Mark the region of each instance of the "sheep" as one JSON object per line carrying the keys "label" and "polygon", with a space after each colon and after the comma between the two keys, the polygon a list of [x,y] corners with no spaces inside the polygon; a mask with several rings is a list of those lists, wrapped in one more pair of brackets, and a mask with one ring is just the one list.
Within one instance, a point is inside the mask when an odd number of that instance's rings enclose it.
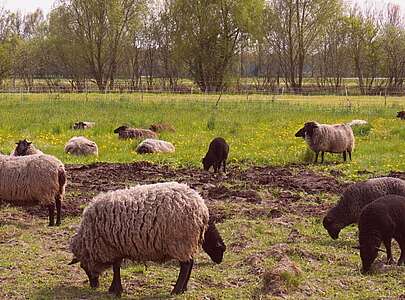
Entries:
{"label": "sheep", "polygon": [[180,261],[180,272],[172,294],[182,293],[187,289],[187,285],[193,265],[193,258],[202,244],[203,249],[216,264],[222,262],[224,252],[226,247],[213,222],[209,222],[209,213],[204,201],[198,193],[186,185],[175,182],[141,185],[127,189],[112,191],[97,195],[83,213],[81,224],[77,232],[70,241],[70,249],[73,254],[73,259],[69,264],[80,262],[89,279],[90,286],[94,288],[99,287],[99,275],[112,265],[114,276],[109,292],[120,296],[123,290],[121,285],[120,268],[122,260],[126,258],[139,262],[153,261],[161,263],[174,259]]}
{"label": "sheep", "polygon": [[92,128],[95,126],[95,122],[81,121],[77,122],[76,121],[72,127],[72,129],[77,130],[83,129],[81,130]]}
{"label": "sheep", "polygon": [[32,143],[33,142],[28,142],[25,138],[24,140],[20,140],[15,144],[17,145],[16,148],[12,151],[10,155],[13,156],[22,156],[38,154],[43,154],[43,152],[37,149],[36,148]]}
{"label": "sheep", "polygon": [[119,127],[114,130],[114,133],[118,133],[119,138],[124,139],[139,138],[137,139],[146,138],[157,138],[157,134],[154,132],[150,130],[146,129],[135,128],[131,128],[125,125]]}
{"label": "sheep", "polygon": [[171,132],[175,132],[176,131],[174,127],[172,125],[165,123],[157,123],[150,125],[149,129],[152,131],[157,133],[165,131]]}
{"label": "sheep", "polygon": [[66,181],[66,174],[63,163],[51,155],[40,154],[42,155],[12,156],[0,155],[0,199],[16,204],[24,205],[29,204],[47,205],[49,214],[49,226],[55,226],[54,215],[55,205],[57,213],[56,226],[60,225],[61,221],[61,203],[64,197]]}
{"label": "sheep", "polygon": [[346,124],[351,127],[356,126],[367,125],[368,123],[368,122],[364,120],[360,120],[357,119],[353,120]]}
{"label": "sheep", "polygon": [[74,136],[66,143],[64,149],[65,153],[67,153],[78,156],[87,155],[94,155],[98,156],[98,147],[96,143],[82,136]]}
{"label": "sheep", "polygon": [[209,146],[208,152],[202,160],[204,171],[208,171],[212,165],[216,174],[221,166],[222,163],[223,167],[223,171],[226,172],[226,161],[228,157],[229,151],[229,146],[226,142],[222,137],[217,137],[212,140]]}
{"label": "sheep", "polygon": [[363,208],[359,220],[359,242],[360,254],[362,262],[362,272],[365,273],[369,272],[372,264],[377,256],[381,242],[384,243],[387,254],[387,262],[390,263],[393,261],[391,249],[391,241],[393,237],[399,244],[401,251],[400,257],[397,264],[399,266],[405,263],[405,197],[396,195],[387,195],[377,199]]}
{"label": "sheep", "polygon": [[405,111],[399,111],[397,114],[397,118],[400,118],[401,120],[405,120]]}
{"label": "sheep", "polygon": [[175,152],[175,148],[172,143],[166,141],[153,139],[146,139],[140,143],[136,148],[136,152],[140,154],[151,153],[171,153]]}
{"label": "sheep", "polygon": [[397,178],[388,177],[372,178],[365,181],[352,184],[345,190],[336,206],[329,210],[323,221],[323,225],[333,239],[337,239],[341,229],[353,223],[357,223],[362,209],[366,205],[380,197],[390,194],[393,194],[405,196],[405,181]]}
{"label": "sheep", "polygon": [[319,152],[321,152],[321,163],[324,163],[324,152],[337,153],[343,153],[343,158],[346,162],[346,151],[348,154],[351,161],[351,154],[355,146],[355,140],[353,132],[350,126],[343,124],[330,125],[324,124],[320,124],[316,122],[307,122],[294,136],[304,138],[311,150],[315,152],[316,156],[314,162],[317,163]]}

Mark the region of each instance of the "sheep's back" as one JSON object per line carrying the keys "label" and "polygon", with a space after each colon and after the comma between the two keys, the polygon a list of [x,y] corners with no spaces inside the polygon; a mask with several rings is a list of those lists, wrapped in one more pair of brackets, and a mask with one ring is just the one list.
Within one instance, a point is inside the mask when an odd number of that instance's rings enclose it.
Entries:
{"label": "sheep's back", "polygon": [[137,146],[137,150],[143,147],[144,147],[149,150],[150,153],[171,153],[175,152],[175,149],[172,143],[161,140],[151,139],[147,139],[143,141]]}
{"label": "sheep's back", "polygon": [[202,242],[204,233],[208,223],[208,210],[203,200],[198,193],[184,184],[172,183],[165,183],[152,185],[139,186],[129,189],[104,193],[96,196],[90,206],[85,210],[80,228],[74,243],[84,244],[86,249],[77,250],[89,254],[92,262],[109,262],[119,257],[125,257],[137,261],[155,261],[160,262],[175,259],[182,261],[190,260],[198,250]]}
{"label": "sheep's back", "polygon": [[11,157],[13,156],[0,157],[0,199],[8,201],[16,201],[21,204],[28,203],[34,203],[38,202],[42,204],[50,204],[54,202],[55,196],[60,189],[58,178],[58,174],[63,165],[60,161],[53,157],[48,155],[32,155],[26,156]]}
{"label": "sheep's back", "polygon": [[352,129],[348,126],[343,124],[332,125],[320,124],[319,128],[315,129],[312,137],[307,141],[311,149],[318,151],[323,151],[327,152],[340,153],[346,151],[352,151],[354,148],[354,137]]}

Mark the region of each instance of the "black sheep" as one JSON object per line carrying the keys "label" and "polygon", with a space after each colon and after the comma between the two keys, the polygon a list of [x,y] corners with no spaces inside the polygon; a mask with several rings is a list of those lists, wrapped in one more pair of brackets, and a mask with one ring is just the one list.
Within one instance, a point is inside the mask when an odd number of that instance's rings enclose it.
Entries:
{"label": "black sheep", "polygon": [[396,195],[388,195],[379,198],[373,202],[364,207],[361,213],[359,221],[359,245],[361,258],[363,267],[361,272],[368,272],[378,253],[381,243],[384,243],[387,253],[387,260],[389,264],[392,260],[391,241],[393,237],[399,244],[401,251],[400,257],[398,261],[398,265],[404,264],[405,260],[405,197]]}
{"label": "black sheep", "polygon": [[400,118],[401,120],[405,120],[405,111],[399,111],[397,114],[397,118]]}
{"label": "black sheep", "polygon": [[204,170],[208,171],[212,165],[215,173],[217,173],[221,166],[222,163],[223,165],[223,171],[226,172],[226,161],[228,156],[229,150],[229,146],[223,138],[219,137],[217,137],[211,141],[208,151],[206,155],[203,159],[202,161],[204,169]]}

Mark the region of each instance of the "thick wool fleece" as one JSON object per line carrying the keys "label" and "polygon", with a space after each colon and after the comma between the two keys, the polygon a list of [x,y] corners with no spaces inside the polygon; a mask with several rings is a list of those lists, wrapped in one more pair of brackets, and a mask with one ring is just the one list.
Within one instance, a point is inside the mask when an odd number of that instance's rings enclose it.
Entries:
{"label": "thick wool fleece", "polygon": [[383,196],[391,194],[405,196],[405,181],[397,178],[387,177],[380,177],[352,184],[346,189],[337,205],[328,212],[327,217],[331,220],[341,229],[350,224],[357,223],[360,216],[361,211],[364,207],[366,205]]}
{"label": "thick wool fleece", "polygon": [[86,155],[94,155],[98,156],[98,147],[96,143],[87,139],[86,137],[80,136],[76,137],[76,136],[70,139],[66,144],[64,149],[65,153],[69,153],[73,155],[79,156]]}
{"label": "thick wool fleece", "polygon": [[171,153],[175,152],[175,148],[172,143],[166,141],[153,139],[146,139],[143,141],[137,146],[136,151],[139,153]]}
{"label": "thick wool fleece", "polygon": [[330,125],[324,124],[316,124],[319,126],[314,131],[312,137],[306,136],[306,141],[309,146],[313,151],[318,152],[325,151],[323,152],[340,153],[347,151],[353,152],[355,145],[355,141],[352,129],[350,126],[343,124]]}
{"label": "thick wool fleece", "polygon": [[174,259],[181,261],[188,261],[197,253],[203,241],[205,231],[208,225],[209,213],[204,201],[198,193],[184,184],[171,182],[137,186],[132,188],[102,193],[95,197],[91,204],[85,209],[78,232],[71,240],[70,248],[76,258],[89,267],[90,270],[100,270],[100,266],[108,267],[109,264],[120,258],[128,258],[135,261],[149,261],[162,262]]}
{"label": "thick wool fleece", "polygon": [[123,139],[140,138],[157,138],[157,134],[156,133],[152,131],[147,129],[133,128],[127,128],[127,129],[119,131],[118,134],[119,134],[119,138]]}
{"label": "thick wool fleece", "polygon": [[45,205],[49,205],[54,203],[56,195],[60,195],[63,197],[66,181],[65,170],[62,162],[52,156],[48,155],[11,156],[0,155],[0,199],[19,204],[39,203]]}

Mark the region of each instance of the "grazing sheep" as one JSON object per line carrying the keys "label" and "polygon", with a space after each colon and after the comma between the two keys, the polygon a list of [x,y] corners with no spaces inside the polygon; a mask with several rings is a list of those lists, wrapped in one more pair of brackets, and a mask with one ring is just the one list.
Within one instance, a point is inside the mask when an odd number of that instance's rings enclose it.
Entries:
{"label": "grazing sheep", "polygon": [[405,111],[399,111],[397,114],[397,118],[400,118],[401,120],[405,120]]}
{"label": "grazing sheep", "polygon": [[43,155],[13,156],[0,155],[0,199],[19,205],[36,204],[48,206],[49,218],[49,226],[55,225],[54,216],[55,204],[57,213],[56,225],[60,225],[61,221],[61,202],[64,196],[66,181],[66,175],[64,167],[61,161],[52,156],[41,154]]}
{"label": "grazing sheep", "polygon": [[176,131],[174,127],[172,125],[165,123],[157,123],[153,124],[148,128],[152,131],[158,133],[166,131],[170,132],[174,132]]}
{"label": "grazing sheep", "polygon": [[208,171],[212,165],[215,173],[217,173],[221,166],[222,163],[223,165],[223,171],[226,172],[226,162],[229,152],[229,146],[226,142],[222,137],[217,137],[211,141],[207,154],[205,156],[202,160],[204,170]]}
{"label": "grazing sheep", "polygon": [[99,276],[103,271],[112,266],[114,274],[112,283],[108,291],[118,296],[123,292],[120,275],[120,268],[122,260],[126,258],[139,262],[153,261],[161,263],[174,259],[180,261],[180,271],[178,279],[172,293],[176,294],[185,292],[193,265],[193,259],[201,245],[215,263],[220,263],[226,248],[214,224],[209,221],[209,213],[204,201],[198,193],[186,185],[174,182],[145,185],[98,194],[84,211],[81,223],[77,233],[71,240],[70,247],[74,257],[70,264],[79,262],[89,278],[90,286],[94,288],[99,286]]}
{"label": "grazing sheep", "polygon": [[324,152],[337,153],[343,153],[343,158],[346,162],[346,151],[348,154],[351,161],[351,154],[354,149],[355,144],[355,140],[353,132],[350,126],[343,124],[330,125],[324,124],[320,124],[316,122],[307,122],[294,136],[304,138],[311,150],[315,152],[316,156],[314,162],[317,163],[319,152],[321,152],[321,164],[324,160]]}
{"label": "grazing sheep", "polygon": [[90,155],[94,155],[98,156],[98,147],[96,143],[87,139],[86,137],[80,136],[76,137],[76,136],[70,139],[66,144],[64,148],[65,153],[67,153],[78,156]]}
{"label": "grazing sheep", "polygon": [[157,138],[157,134],[156,133],[152,131],[147,129],[131,128],[127,126],[124,125],[119,127],[114,130],[114,133],[118,133],[119,138],[124,139],[129,139],[136,138],[140,139],[145,138]]}
{"label": "grazing sheep", "polygon": [[137,146],[136,151],[136,152],[140,154],[151,153],[171,153],[175,152],[175,148],[172,143],[161,140],[151,139],[145,139]]}
{"label": "grazing sheep", "polygon": [[360,254],[363,266],[362,271],[364,272],[368,272],[377,255],[381,243],[384,243],[387,253],[387,262],[389,263],[393,261],[391,249],[391,241],[393,237],[399,244],[401,251],[400,257],[397,263],[399,266],[405,263],[405,197],[396,195],[386,195],[376,200],[365,206],[361,213],[359,220],[359,242]]}
{"label": "grazing sheep", "polygon": [[342,229],[350,224],[357,223],[362,209],[366,205],[380,197],[390,194],[400,195],[405,196],[405,181],[397,178],[387,177],[380,177],[352,184],[344,192],[337,205],[329,210],[323,221],[323,225],[333,239],[337,239],[340,231]]}
{"label": "grazing sheep", "polygon": [[10,155],[13,156],[22,156],[38,154],[43,154],[43,152],[35,148],[35,146],[31,143],[33,142],[29,142],[25,139],[17,142],[16,145],[17,145]]}
{"label": "grazing sheep", "polygon": [[80,129],[82,130],[92,128],[95,126],[95,122],[81,121],[77,122],[76,121],[72,127],[74,130],[80,130]]}
{"label": "grazing sheep", "polygon": [[368,123],[368,122],[364,120],[360,120],[357,119],[353,120],[346,124],[351,127],[356,126],[367,125]]}

